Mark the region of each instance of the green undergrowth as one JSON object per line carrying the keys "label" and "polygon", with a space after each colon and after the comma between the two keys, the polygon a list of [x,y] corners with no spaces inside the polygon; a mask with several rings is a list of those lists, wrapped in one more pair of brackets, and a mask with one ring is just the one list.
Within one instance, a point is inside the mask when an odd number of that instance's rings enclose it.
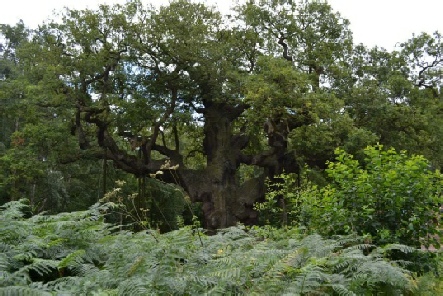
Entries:
{"label": "green undergrowth", "polygon": [[0,215],[0,295],[434,295],[443,289],[437,273],[429,272],[420,278],[408,269],[411,262],[390,259],[392,253],[407,253],[413,258],[422,252],[411,247],[395,244],[377,246],[365,243],[363,238],[353,235],[324,238],[315,234],[303,234],[299,230],[287,228],[257,227],[248,228],[239,226],[219,231],[216,235],[208,236],[200,229],[186,227],[164,234],[152,230],[135,233],[123,230],[118,226],[105,223],[106,213],[110,210],[111,204],[94,205],[88,211],[45,215],[26,216],[26,201],[15,201],[4,205]]}

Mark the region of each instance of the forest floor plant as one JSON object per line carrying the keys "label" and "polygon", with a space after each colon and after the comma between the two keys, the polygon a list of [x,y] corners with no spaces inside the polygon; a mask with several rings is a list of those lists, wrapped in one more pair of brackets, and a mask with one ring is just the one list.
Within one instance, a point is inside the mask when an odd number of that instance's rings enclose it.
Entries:
{"label": "forest floor plant", "polygon": [[4,204],[0,213],[0,295],[259,295],[429,295],[441,290],[441,284],[435,284],[437,275],[429,274],[422,280],[418,280],[408,269],[408,262],[388,259],[393,251],[415,256],[423,251],[405,245],[391,244],[381,247],[364,242],[366,238],[352,235],[338,236],[328,239],[315,234],[306,235],[296,228],[250,227],[239,226],[221,230],[214,236],[202,235],[202,230],[189,227],[163,234],[150,230],[133,233],[104,222],[105,214],[110,211],[111,204],[98,204],[83,212],[62,213],[55,215],[29,215],[26,200]]}

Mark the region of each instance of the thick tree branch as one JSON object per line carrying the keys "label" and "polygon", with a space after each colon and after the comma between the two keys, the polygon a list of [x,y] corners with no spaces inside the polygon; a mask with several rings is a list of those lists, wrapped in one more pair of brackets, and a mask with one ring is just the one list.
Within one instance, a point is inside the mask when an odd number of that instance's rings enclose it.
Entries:
{"label": "thick tree branch", "polygon": [[285,58],[287,60],[292,62],[293,61],[293,57],[288,55],[288,46],[286,42],[285,44],[286,37],[282,34],[281,34],[277,43],[283,47],[283,58]]}
{"label": "thick tree branch", "polygon": [[183,157],[179,152],[178,150],[174,150],[170,149],[165,146],[156,144],[154,144],[151,149],[157,151],[163,155],[167,156],[168,158],[172,160],[173,164],[178,164],[181,166],[179,167],[184,167]]}
{"label": "thick tree branch", "polygon": [[146,151],[144,153],[145,162],[148,163],[151,157],[151,151],[153,148],[159,135],[161,126],[165,123],[167,119],[171,116],[175,109],[177,100],[178,98],[178,92],[176,88],[171,89],[171,101],[168,108],[163,115],[162,118],[155,123],[153,129],[153,133],[148,141],[145,146],[146,147]]}

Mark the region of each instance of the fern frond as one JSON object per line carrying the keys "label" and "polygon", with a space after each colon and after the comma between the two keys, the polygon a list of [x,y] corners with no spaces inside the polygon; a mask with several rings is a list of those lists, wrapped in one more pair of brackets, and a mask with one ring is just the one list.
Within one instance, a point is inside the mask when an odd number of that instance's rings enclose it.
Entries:
{"label": "fern frond", "polygon": [[146,284],[139,280],[141,279],[135,280],[137,279],[131,279],[133,280],[128,280],[123,282],[119,285],[117,290],[117,294],[123,296],[138,296],[136,295],[144,296],[149,294],[149,292],[145,285]]}
{"label": "fern frond", "polygon": [[8,269],[9,265],[9,261],[7,255],[4,253],[0,253],[0,275],[3,271],[4,272]]}
{"label": "fern frond", "polygon": [[49,296],[53,295],[51,293],[27,287],[19,286],[7,286],[9,287],[0,288],[0,295],[7,296]]}
{"label": "fern frond", "polygon": [[85,250],[81,249],[73,252],[68,255],[63,259],[59,262],[58,267],[59,269],[77,265],[82,263],[83,261],[83,257],[84,257],[86,253]]}
{"label": "fern frond", "polygon": [[14,256],[13,259],[17,261],[28,262],[37,257],[38,252],[34,248],[33,250],[25,251]]}
{"label": "fern frond", "polygon": [[300,274],[295,277],[289,284],[287,288],[284,290],[284,294],[288,293],[298,295],[304,295],[302,294],[311,295],[309,294],[327,295],[326,291],[328,290],[328,276],[320,266],[311,265],[307,265],[300,270]]}
{"label": "fern frond", "polygon": [[333,284],[331,286],[334,292],[338,294],[340,296],[356,296],[356,294],[355,293],[351,291],[343,285]]}
{"label": "fern frond", "polygon": [[73,275],[84,277],[91,277],[96,273],[100,271],[94,264],[84,263],[80,264],[74,265],[70,267],[71,270]]}
{"label": "fern frond", "polygon": [[72,287],[78,287],[83,279],[79,277],[64,276],[66,277],[61,277],[47,283],[38,282],[36,283],[31,284],[30,287],[46,291],[59,291],[68,292],[68,291],[75,292],[71,290],[74,288]]}
{"label": "fern frond", "polygon": [[225,269],[221,269],[210,273],[209,276],[217,277],[217,278],[221,279],[225,279],[234,280],[240,278],[241,274],[241,269],[239,268],[227,268]]}
{"label": "fern frond", "polygon": [[417,249],[413,247],[401,244],[389,244],[384,246],[380,249],[383,250],[385,252],[396,250],[406,254],[412,253],[417,251]]}
{"label": "fern frond", "polygon": [[335,240],[329,239],[323,239],[320,235],[316,234],[313,234],[308,236],[301,240],[300,244],[309,250],[309,254],[312,256],[319,257],[325,257],[335,250],[340,247],[340,243]]}
{"label": "fern frond", "polygon": [[53,272],[55,270],[56,270],[59,263],[59,261],[43,259],[39,258],[33,258],[31,264],[25,266],[16,272],[19,274],[22,273],[28,273],[28,275],[30,271],[34,271],[42,277]]}
{"label": "fern frond", "polygon": [[375,287],[372,289],[376,290],[378,286],[379,287],[391,290],[392,289],[396,289],[400,287],[406,291],[412,291],[413,289],[408,271],[394,266],[388,262],[383,260],[378,260],[374,261],[368,261],[361,264],[358,267],[353,278],[354,282],[354,285],[360,286],[364,286]]}
{"label": "fern frond", "polygon": [[4,222],[8,221],[19,220],[23,218],[24,216],[24,210],[28,208],[29,200],[25,199],[21,199],[17,201],[11,201],[4,204],[0,207],[0,221],[4,221]]}

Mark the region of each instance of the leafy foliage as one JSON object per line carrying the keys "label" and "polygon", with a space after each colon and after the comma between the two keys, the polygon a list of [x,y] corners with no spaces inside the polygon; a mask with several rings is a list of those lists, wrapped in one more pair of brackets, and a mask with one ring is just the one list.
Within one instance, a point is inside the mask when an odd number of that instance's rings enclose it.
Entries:
{"label": "leafy foliage", "polygon": [[184,228],[164,234],[150,230],[136,233],[117,231],[110,225],[103,222],[104,215],[111,207],[106,204],[93,206],[89,211],[66,213],[49,216],[39,215],[26,218],[22,212],[27,208],[25,200],[6,204],[1,212],[1,241],[0,272],[2,278],[0,291],[4,294],[24,295],[69,294],[127,295],[168,294],[188,295],[205,294],[291,294],[354,295],[384,293],[388,294],[413,293],[415,288],[413,277],[400,263],[387,261],[385,254],[387,250],[410,253],[418,252],[412,248],[400,245],[392,245],[382,248],[366,244],[359,237],[347,236],[325,239],[317,235],[303,235],[295,229],[276,229],[269,227],[254,227],[250,229],[241,226],[228,228],[212,236],[206,236],[198,229]]}
{"label": "leafy foliage", "polygon": [[281,174],[275,178],[278,182],[268,182],[268,190],[265,196],[265,201],[257,203],[254,206],[256,210],[260,213],[260,217],[262,224],[269,225],[279,225],[284,226],[288,225],[300,226],[301,222],[301,212],[302,198],[300,184],[300,178],[295,174]]}
{"label": "leafy foliage", "polygon": [[[305,165],[323,172],[338,146],[362,161],[364,147],[378,143],[425,156],[437,169],[442,166],[443,128],[442,115],[442,38],[440,33],[415,35],[407,41],[400,40],[394,52],[353,44],[349,23],[325,1],[253,0],[238,4],[229,14],[223,15],[214,8],[187,0],[175,0],[161,7],[150,6],[138,0],[119,5],[101,5],[95,10],[65,10],[56,18],[31,31],[21,22],[14,26],[0,26],[5,44],[0,59],[0,202],[28,197],[34,209],[55,211],[84,210],[103,196],[116,180],[148,184],[147,178],[153,175],[167,183],[181,186],[193,203],[200,203],[205,228],[223,228],[241,222],[252,224],[258,221],[252,205],[264,197],[266,177],[273,182],[280,173],[296,173]],[[242,170],[256,172],[246,178],[238,178]],[[161,169],[167,159],[176,170]],[[166,198],[155,202],[161,207],[166,206]],[[139,185],[138,192],[151,190]],[[144,203],[143,194],[139,194],[140,204]]]}
{"label": "leafy foliage", "polygon": [[393,149],[384,150],[382,145],[368,147],[364,150],[365,160],[361,163],[343,150],[337,149],[337,157],[335,162],[330,162],[326,171],[332,182],[321,188],[315,185],[309,184],[302,188],[293,187],[294,177],[284,177],[283,194],[288,197],[288,208],[294,207],[291,202],[299,206],[299,215],[292,218],[294,223],[307,225],[309,229],[328,235],[337,234],[356,233],[367,236],[378,244],[399,243],[415,246],[434,244],[438,249],[439,244],[438,233],[438,206],[441,202],[442,176],[439,171],[432,171],[428,161],[422,156],[409,156],[403,151],[398,153]]}
{"label": "leafy foliage", "polygon": [[[399,45],[395,52],[353,44],[349,23],[325,1],[253,0],[237,5],[228,17],[203,4],[185,0],[175,0],[157,9],[135,0],[122,5],[102,5],[96,10],[65,10],[60,17],[29,31],[22,21],[15,26],[0,25],[5,42],[0,59],[0,203],[7,202],[0,214],[0,294],[25,295],[69,294],[126,295],[262,294],[331,295],[412,294],[420,290],[435,296],[442,290],[438,273],[440,266],[434,255],[414,249],[422,244],[438,246],[435,211],[442,185],[441,173],[429,170],[443,165],[442,79],[443,51],[441,33],[417,35]],[[234,225],[241,220],[252,225],[257,221],[285,227],[230,227],[212,236],[205,236],[189,203],[200,206],[204,226],[213,230]],[[316,171],[317,186],[299,180],[309,178],[299,172],[304,165]],[[429,158],[374,147],[363,148],[377,142]],[[106,194],[116,180],[124,180],[126,184]],[[419,280],[411,272],[427,273]],[[188,206],[190,217],[180,216]],[[102,203],[85,210],[99,199]],[[193,226],[179,228],[192,220]],[[270,189],[264,201],[265,185]]]}

